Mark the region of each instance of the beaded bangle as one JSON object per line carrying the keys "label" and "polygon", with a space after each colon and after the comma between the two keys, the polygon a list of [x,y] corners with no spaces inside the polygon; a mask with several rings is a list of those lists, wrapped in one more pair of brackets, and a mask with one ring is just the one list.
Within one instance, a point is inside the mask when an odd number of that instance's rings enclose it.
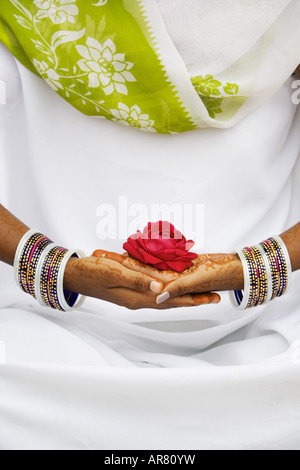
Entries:
{"label": "beaded bangle", "polygon": [[64,311],[68,312],[75,308],[79,308],[83,303],[85,299],[85,297],[72,292],[68,292],[63,290],[64,275],[67,264],[71,257],[85,257],[85,254],[80,250],[70,250],[66,255],[61,263],[58,280],[58,296],[60,303],[62,306]]}
{"label": "beaded bangle", "polygon": [[266,304],[270,302],[272,298],[272,274],[270,264],[269,264],[267,256],[261,245],[258,245],[256,248],[258,249],[262,257],[264,265],[265,265],[267,278],[267,296],[265,302]]}
{"label": "beaded bangle", "polygon": [[49,253],[46,258],[41,272],[41,294],[43,302],[50,307],[59,310],[63,310],[61,305],[60,305],[57,293],[58,289],[58,279],[59,267],[64,257],[68,251],[63,248],[55,246]]}
{"label": "beaded bangle", "polygon": [[262,243],[265,250],[269,253],[269,257],[274,258],[271,262],[273,266],[276,265],[276,275],[275,272],[275,268],[273,268],[274,275],[273,280],[273,297],[280,297],[284,295],[288,290],[290,280],[292,273],[292,269],[290,257],[287,249],[282,239],[278,236],[275,236]]}
{"label": "beaded bangle", "polygon": [[40,234],[35,234],[31,236],[24,248],[20,256],[18,273],[18,277],[19,283],[23,290],[27,293],[30,293],[28,292],[27,283],[27,268],[28,266],[30,253],[33,247],[39,244],[39,242],[43,239],[43,235],[39,233]]}
{"label": "beaded bangle", "polygon": [[85,298],[76,293],[72,292],[64,291],[63,286],[65,269],[70,258],[73,256],[78,258],[86,256],[79,251],[69,251],[64,248],[56,246],[52,241],[36,230],[29,230],[22,238],[19,244],[15,255],[14,264],[15,274],[16,280],[22,290],[36,298],[41,306],[47,306],[62,311],[70,311],[81,306]]}
{"label": "beaded bangle", "polygon": [[288,285],[286,290],[286,294],[288,291],[290,286],[290,282],[293,272],[291,259],[286,245],[282,238],[279,236],[273,236],[273,240],[274,238],[280,245],[285,257],[287,267],[288,275]]}
{"label": "beaded bangle", "polygon": [[30,256],[33,249],[38,246],[40,242],[44,240],[44,235],[34,232],[29,238],[25,240],[24,244],[19,254],[17,262],[17,279],[19,284],[21,288],[24,292],[29,293],[29,289],[27,283],[28,269]]}
{"label": "beaded bangle", "polygon": [[271,300],[274,300],[278,295],[280,288],[280,267],[278,258],[277,253],[274,247],[269,240],[262,242],[261,245],[267,257],[269,265],[271,270],[272,278],[272,295]]}
{"label": "beaded bangle", "polygon": [[36,298],[35,285],[36,269],[41,255],[45,248],[53,242],[46,237],[42,238],[32,249],[30,255],[28,263],[27,274],[27,286],[29,294]]}
{"label": "beaded bangle", "polygon": [[69,251],[60,247],[54,246],[47,254],[43,261],[43,265],[41,268],[41,286],[40,293],[43,304],[55,309],[67,312],[79,307],[83,304],[85,297],[81,296],[79,300],[79,294],[72,292],[64,291],[63,286],[64,275],[67,264],[71,257],[75,257],[79,258],[79,255],[85,257],[84,253],[79,250],[73,251]]}
{"label": "beaded bangle", "polygon": [[53,248],[57,246],[53,243],[46,248],[41,256],[37,266],[36,273],[35,286],[36,298],[40,305],[46,307],[44,306],[48,306],[43,300],[43,298],[41,294],[41,277],[42,271],[45,261],[48,256],[49,252],[53,250]]}
{"label": "beaded bangle", "polygon": [[250,275],[250,295],[248,304],[246,308],[246,309],[251,308],[257,304],[259,297],[259,270],[258,266],[257,261],[254,256],[253,257],[252,251],[250,248],[246,248],[242,250],[244,251],[243,252],[247,262]]}
{"label": "beaded bangle", "polygon": [[245,282],[244,291],[238,291],[230,292],[230,298],[234,306],[240,310],[244,310],[266,304],[277,297],[280,297],[287,292],[292,272],[292,267],[288,251],[281,237],[275,236],[259,244],[261,245],[245,248],[237,253],[240,257],[243,267]]}
{"label": "beaded bangle", "polygon": [[287,293],[292,272],[291,262],[289,254],[285,244],[282,239],[278,236],[274,236],[269,240],[274,244],[279,256],[281,262],[280,266],[282,275],[281,276],[280,290],[279,291],[278,297],[280,297]]}
{"label": "beaded bangle", "polygon": [[267,275],[267,271],[263,256],[258,248],[254,246],[255,247],[245,248],[244,251],[247,259],[249,260],[249,254],[251,257],[256,271],[254,277],[256,278],[257,284],[253,281],[257,287],[256,292],[252,294],[254,294],[254,298],[252,304],[248,304],[248,308],[250,308],[265,304],[267,300],[268,296],[268,287],[269,285]]}

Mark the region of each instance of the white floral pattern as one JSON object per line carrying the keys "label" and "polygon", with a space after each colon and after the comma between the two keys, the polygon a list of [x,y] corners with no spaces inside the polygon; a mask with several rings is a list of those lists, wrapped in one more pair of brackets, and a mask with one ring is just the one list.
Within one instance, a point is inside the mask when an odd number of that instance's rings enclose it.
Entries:
{"label": "white floral pattern", "polygon": [[99,0],[99,2],[93,5],[96,6],[103,6],[107,4],[108,2],[108,0]]}
{"label": "white floral pattern", "polygon": [[48,64],[44,61],[40,62],[34,58],[33,61],[34,65],[41,76],[48,84],[53,90],[58,91],[58,89],[62,89],[64,88],[60,82],[60,78],[59,76],[54,69],[50,68]]}
{"label": "white floral pattern", "polygon": [[49,17],[51,21],[55,24],[61,24],[67,21],[74,24],[75,22],[75,18],[79,12],[78,7],[74,4],[77,0],[34,0],[34,4],[39,8],[37,15],[38,18],[42,18]]}
{"label": "white floral pattern", "polygon": [[118,103],[118,109],[111,109],[110,111],[114,117],[112,120],[119,122],[127,126],[135,127],[145,132],[155,133],[156,131],[153,126],[155,125],[155,121],[151,120],[148,114],[143,114],[139,106],[135,105],[130,108],[123,103]]}
{"label": "white floral pattern", "polygon": [[[28,45],[27,50],[19,53],[30,59],[35,69],[49,86],[77,109],[87,115],[102,117],[151,133],[175,133],[176,129],[190,130],[194,128],[182,105],[169,83],[150,42],[143,43],[143,58],[150,72],[146,74],[137,66],[142,56],[133,46],[146,38],[143,29],[135,31],[136,37],[128,36],[131,25],[131,20],[124,2],[120,2],[120,15],[108,14],[114,11],[114,3],[107,0],[92,0],[93,10],[92,17],[83,7],[85,1],[69,0],[7,0],[12,10],[10,14],[21,34],[20,28],[24,28]],[[150,90],[154,90],[153,102],[147,98]],[[168,123],[163,122],[166,114]],[[121,50],[128,50],[126,56]],[[134,56],[134,61],[128,61]],[[161,94],[164,89],[166,94]]]}
{"label": "white floral pattern", "polygon": [[103,45],[93,38],[87,38],[87,46],[79,45],[75,47],[79,53],[83,58],[78,61],[78,65],[81,70],[88,73],[90,88],[97,88],[101,86],[106,95],[111,95],[115,90],[121,94],[128,95],[128,90],[125,84],[127,80],[129,82],[137,81],[130,71],[134,64],[126,61],[125,58],[125,54],[120,53],[116,53],[116,46],[111,39],[106,40]]}

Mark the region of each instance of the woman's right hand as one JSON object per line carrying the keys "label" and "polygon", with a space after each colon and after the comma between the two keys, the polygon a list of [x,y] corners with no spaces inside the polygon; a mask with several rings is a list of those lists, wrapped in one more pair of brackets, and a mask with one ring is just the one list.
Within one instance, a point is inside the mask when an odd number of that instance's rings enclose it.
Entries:
{"label": "woman's right hand", "polygon": [[135,271],[128,266],[128,257],[117,254],[106,256],[107,252],[102,251],[102,256],[93,256],[81,259],[73,258],[69,261],[65,274],[65,278],[64,289],[71,291],[90,297],[101,299],[133,310],[148,308],[157,309],[167,309],[179,307],[192,307],[211,303],[219,297],[218,294],[206,294],[194,295],[188,294],[174,299],[161,305],[157,305],[156,300],[157,295],[163,291],[164,287],[164,282],[150,275]]}

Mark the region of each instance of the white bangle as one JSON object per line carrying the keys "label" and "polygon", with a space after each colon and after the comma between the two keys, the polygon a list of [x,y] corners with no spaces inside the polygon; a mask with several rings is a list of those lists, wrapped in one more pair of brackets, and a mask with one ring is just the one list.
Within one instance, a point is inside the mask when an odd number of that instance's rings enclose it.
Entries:
{"label": "white bangle", "polygon": [[[85,300],[85,297],[75,293],[71,293],[73,296],[72,300],[76,301],[73,306],[69,305],[64,293],[64,276],[66,267],[68,262],[72,256],[85,257],[85,254],[80,250],[71,250],[66,253],[58,269],[57,282],[57,297],[60,305],[64,311],[71,311],[80,307]],[[49,307],[43,300],[41,292],[41,277],[43,268],[50,252],[57,244],[49,242],[50,244],[44,249],[37,263],[36,267],[34,283],[34,294],[32,293],[41,306]],[[33,235],[41,233],[36,229],[31,229],[27,232],[26,232],[20,241],[15,254],[13,267],[14,265],[15,280],[23,292],[23,289],[19,279],[20,264],[21,258],[27,243]]]}
{"label": "white bangle", "polygon": [[[247,307],[249,302],[250,296],[250,277],[248,265],[246,258],[242,250],[239,250],[237,253],[242,263],[244,275],[244,290],[242,291],[233,291],[229,292],[229,296],[232,303],[235,308],[241,311],[242,310],[246,310]],[[238,294],[239,296],[240,294],[241,298],[239,301],[237,298]]]}
{"label": "white bangle", "polygon": [[70,250],[66,255],[63,260],[60,266],[57,285],[58,291],[58,296],[59,302],[64,311],[69,312],[82,306],[85,300],[85,297],[78,294],[78,298],[74,306],[69,306],[65,298],[63,284],[64,286],[64,276],[66,267],[68,262],[73,255],[79,255],[77,256],[83,258],[86,256],[84,252],[80,250]]}
{"label": "white bangle", "polygon": [[19,268],[20,260],[21,256],[26,244],[30,238],[32,236],[36,233],[40,232],[36,229],[30,229],[30,230],[26,232],[20,241],[15,254],[13,268],[14,266],[14,270],[15,278],[17,284],[23,292],[24,292],[20,284],[19,279]]}
{"label": "white bangle", "polygon": [[291,278],[292,276],[292,268],[290,256],[286,246],[284,242],[280,236],[271,237],[276,240],[280,245],[284,254],[285,260],[286,260],[287,274],[288,279],[287,282],[288,284],[285,292],[284,295],[289,291]]}
{"label": "white bangle", "polygon": [[[229,293],[230,299],[234,307],[240,310],[245,310],[248,308],[251,295],[251,283],[250,274],[252,270],[249,265],[243,249],[237,253],[242,263],[245,282],[244,291],[234,291]],[[276,249],[283,265],[285,262],[286,268],[282,274],[282,277],[284,273],[284,287],[286,283],[286,288],[282,292],[287,293],[290,286],[290,282],[292,274],[292,267],[290,257],[286,245],[280,236],[273,236],[270,240],[274,240],[273,245],[276,241],[281,249],[281,253],[279,254],[280,250],[277,245]],[[272,273],[273,262],[268,258],[266,250],[264,247],[264,243],[263,243],[255,247],[260,253],[263,259],[265,266],[267,278],[267,295],[266,300],[261,304],[263,305],[268,304],[274,297],[274,276]],[[277,266],[279,264],[275,254],[274,257],[274,264],[276,259]],[[276,291],[277,297],[281,296],[281,292],[277,292]],[[280,282],[283,282],[283,277]]]}

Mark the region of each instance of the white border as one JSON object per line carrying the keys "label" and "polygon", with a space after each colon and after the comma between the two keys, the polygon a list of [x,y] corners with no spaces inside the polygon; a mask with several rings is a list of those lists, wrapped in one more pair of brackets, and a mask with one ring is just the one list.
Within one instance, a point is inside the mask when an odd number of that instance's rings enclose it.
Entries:
{"label": "white border", "polygon": [[152,0],[140,0],[142,10],[147,17],[150,24],[149,28],[152,32],[153,40],[157,44],[157,48],[156,52],[165,70],[171,85],[173,85],[174,89],[178,98],[182,104],[182,108],[186,111],[193,124],[198,127],[210,127],[212,119],[208,116],[208,112],[205,106],[192,84],[190,75],[182,58],[176,48],[168,33],[164,23],[158,6],[156,2]]}

